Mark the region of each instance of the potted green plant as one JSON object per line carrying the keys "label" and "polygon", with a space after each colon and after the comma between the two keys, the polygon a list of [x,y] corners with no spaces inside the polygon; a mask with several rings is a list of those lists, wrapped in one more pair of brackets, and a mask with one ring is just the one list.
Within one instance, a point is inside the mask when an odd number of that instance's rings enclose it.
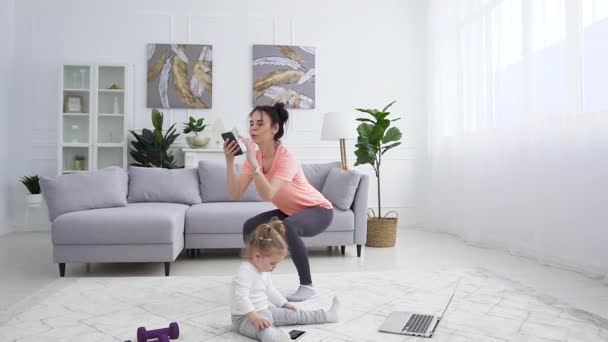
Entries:
{"label": "potted green plant", "polygon": [[164,135],[162,134],[163,118],[163,113],[157,109],[153,109],[151,115],[154,131],[143,128],[141,135],[132,130],[129,132],[134,136],[135,140],[131,142],[131,146],[129,150],[131,157],[136,161],[131,165],[146,167],[159,167],[171,169],[177,168],[174,157],[169,149],[179,135],[174,128],[175,124],[171,125]]}
{"label": "potted green plant", "polygon": [[359,118],[356,120],[362,122],[357,128],[358,135],[355,154],[357,158],[355,166],[366,164],[371,165],[375,172],[377,183],[377,214],[371,209],[372,215],[368,217],[368,232],[366,245],[374,247],[389,247],[394,245],[396,239],[397,217],[387,217],[391,212],[382,217],[381,208],[381,184],[380,171],[382,163],[382,158],[385,153],[401,144],[399,141],[402,137],[401,131],[395,126],[391,127],[391,123],[400,119],[400,118],[389,119],[390,112],[387,110],[396,102],[394,101],[385,106],[382,110],[372,109],[358,109],[356,110],[368,114],[373,118]]}
{"label": "potted green plant", "polygon": [[74,169],[77,171],[82,171],[86,169],[85,164],[86,158],[84,155],[78,154],[74,156]]}
{"label": "potted green plant", "polygon": [[183,133],[185,134],[194,133],[194,135],[188,136],[186,137],[186,141],[188,145],[192,148],[205,148],[210,141],[210,137],[203,137],[198,134],[203,131],[207,125],[203,124],[205,118],[195,119],[194,117],[190,116],[188,121],[184,123]]}
{"label": "potted green plant", "polygon": [[40,179],[38,175],[33,175],[31,176],[25,176],[21,177],[20,181],[28,190],[29,194],[27,194],[25,199],[26,205],[31,206],[38,206],[41,202],[41,196]]}

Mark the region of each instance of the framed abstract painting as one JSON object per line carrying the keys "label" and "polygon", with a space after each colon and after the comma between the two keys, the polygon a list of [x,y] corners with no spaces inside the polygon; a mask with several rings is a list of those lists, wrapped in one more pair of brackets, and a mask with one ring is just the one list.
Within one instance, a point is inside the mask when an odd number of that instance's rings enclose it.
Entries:
{"label": "framed abstract painting", "polygon": [[213,58],[211,45],[167,44],[147,44],[147,107],[152,108],[211,108],[212,102],[212,64]]}
{"label": "framed abstract painting", "polygon": [[315,107],[315,48],[302,46],[268,45],[253,45],[253,105],[272,105],[278,102],[283,102],[287,108],[311,109]]}

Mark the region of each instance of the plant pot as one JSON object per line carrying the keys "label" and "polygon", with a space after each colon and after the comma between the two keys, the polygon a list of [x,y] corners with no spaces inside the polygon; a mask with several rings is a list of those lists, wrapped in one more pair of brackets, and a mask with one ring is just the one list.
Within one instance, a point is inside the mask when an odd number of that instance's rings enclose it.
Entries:
{"label": "plant pot", "polygon": [[35,207],[40,206],[42,199],[42,195],[40,194],[29,194],[25,196],[25,204],[29,207]]}
{"label": "plant pot", "polygon": [[367,225],[367,237],[366,246],[375,247],[392,247],[395,245],[398,219],[397,217],[387,217],[389,214],[397,212],[390,211],[383,217],[368,216]]}
{"label": "plant pot", "polygon": [[186,136],[186,141],[189,146],[194,149],[201,148],[205,148],[208,144],[210,140],[210,137],[196,136]]}
{"label": "plant pot", "polygon": [[84,171],[85,169],[85,160],[74,160],[74,170],[79,171]]}

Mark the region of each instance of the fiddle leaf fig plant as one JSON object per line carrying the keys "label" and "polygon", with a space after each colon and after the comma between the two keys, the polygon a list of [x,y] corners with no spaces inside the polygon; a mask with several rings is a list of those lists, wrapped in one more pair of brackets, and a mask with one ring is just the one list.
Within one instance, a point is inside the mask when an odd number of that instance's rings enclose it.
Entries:
{"label": "fiddle leaf fig plant", "polygon": [[356,110],[363,113],[369,114],[371,118],[367,117],[357,118],[356,120],[362,122],[357,129],[358,135],[355,154],[357,158],[355,166],[367,164],[371,165],[374,169],[377,180],[378,212],[378,217],[381,218],[381,198],[380,175],[380,170],[382,163],[382,157],[385,153],[401,144],[402,132],[396,127],[390,125],[401,118],[389,118],[390,112],[387,110],[397,101],[393,101],[387,105],[382,110],[374,109],[365,109],[357,108]]}

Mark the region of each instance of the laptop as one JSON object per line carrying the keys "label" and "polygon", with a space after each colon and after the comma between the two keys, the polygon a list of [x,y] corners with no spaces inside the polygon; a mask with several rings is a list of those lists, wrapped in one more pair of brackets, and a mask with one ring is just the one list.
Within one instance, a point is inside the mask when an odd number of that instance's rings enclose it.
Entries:
{"label": "laptop", "polygon": [[432,315],[397,311],[389,314],[389,315],[379,329],[378,331],[420,337],[432,337],[439,323],[443,317],[454,296],[453,292],[440,317]]}

